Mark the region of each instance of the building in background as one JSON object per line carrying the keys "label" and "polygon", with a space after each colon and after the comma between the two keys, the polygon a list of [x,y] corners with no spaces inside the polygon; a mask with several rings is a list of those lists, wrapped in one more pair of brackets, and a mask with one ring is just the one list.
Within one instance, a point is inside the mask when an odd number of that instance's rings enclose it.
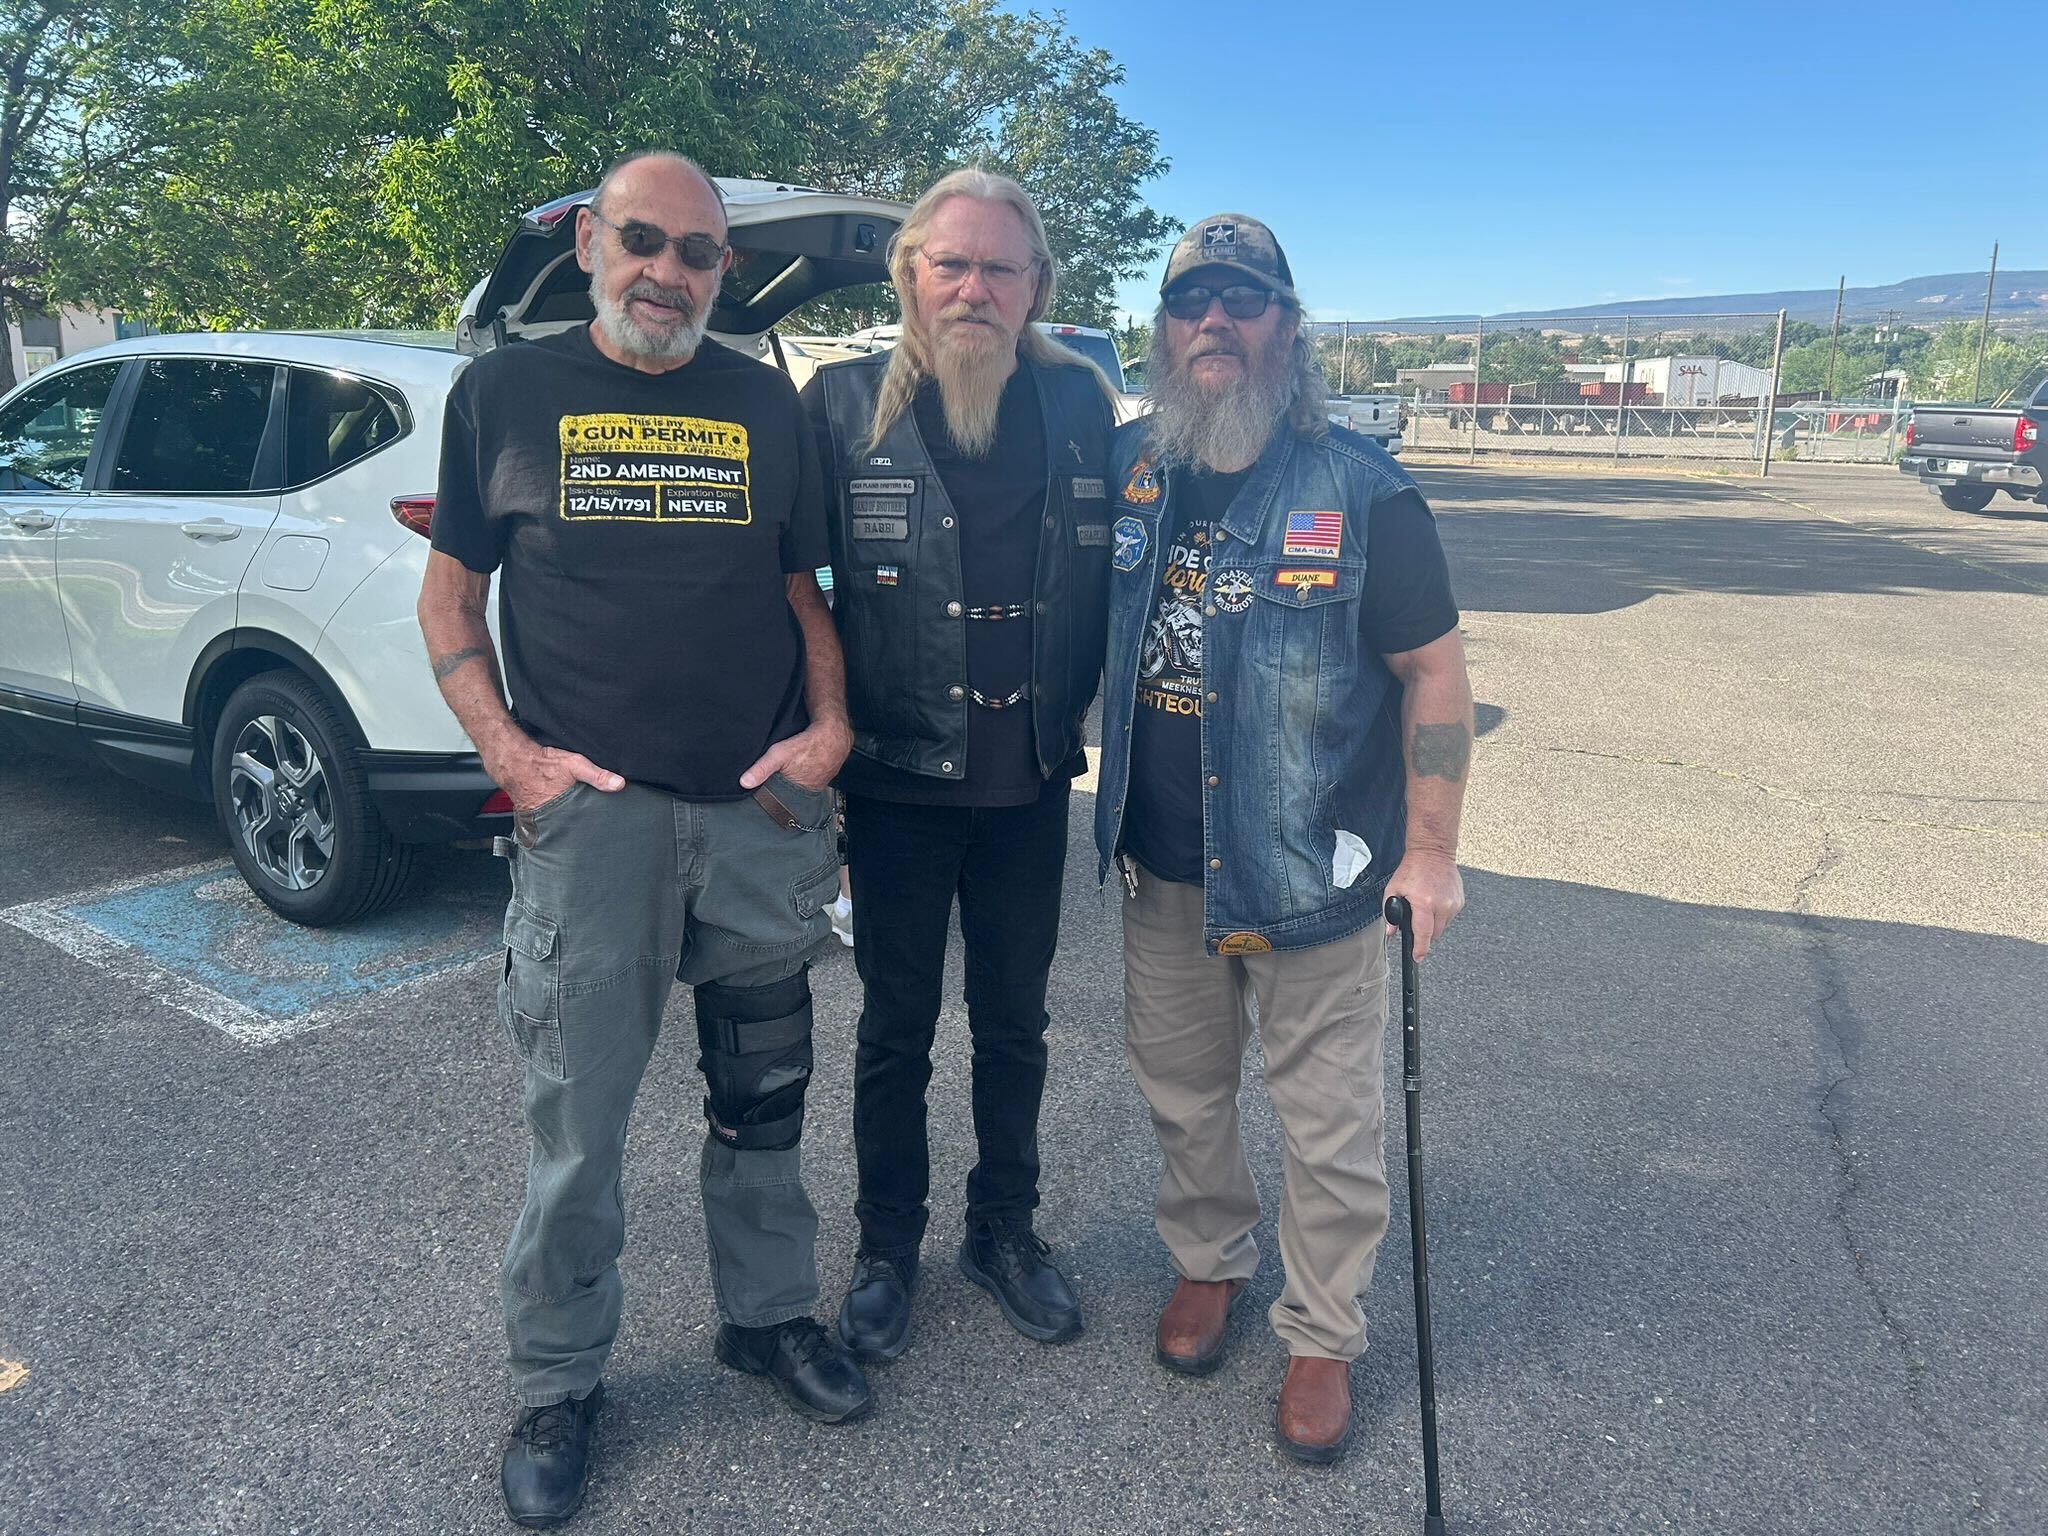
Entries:
{"label": "building in background", "polygon": [[151,334],[152,328],[137,322],[126,321],[116,313],[67,307],[51,314],[33,314],[6,321],[5,332],[17,382],[62,358],[126,337]]}

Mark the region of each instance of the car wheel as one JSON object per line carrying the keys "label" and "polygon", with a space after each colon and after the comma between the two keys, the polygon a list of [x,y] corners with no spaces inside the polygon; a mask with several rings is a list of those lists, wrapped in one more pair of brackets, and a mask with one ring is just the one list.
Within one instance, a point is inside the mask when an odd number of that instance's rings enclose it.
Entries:
{"label": "car wheel", "polygon": [[1979,484],[1960,484],[1939,489],[1939,496],[1943,505],[1954,511],[1970,513],[1981,512],[1991,501],[1995,493],[1993,487]]}
{"label": "car wheel", "polygon": [[229,696],[214,736],[210,769],[214,801],[237,868],[255,893],[280,916],[311,928],[345,923],[386,906],[401,893],[412,869],[414,847],[393,840],[370,798],[354,732],[320,691],[299,673],[276,669],[247,680]]}

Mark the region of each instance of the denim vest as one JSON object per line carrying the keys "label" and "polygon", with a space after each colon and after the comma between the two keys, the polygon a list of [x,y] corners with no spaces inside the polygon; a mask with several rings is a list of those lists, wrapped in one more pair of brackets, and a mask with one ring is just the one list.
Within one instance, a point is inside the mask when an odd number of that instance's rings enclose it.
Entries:
{"label": "denim vest", "polygon": [[[848,707],[858,753],[889,766],[941,779],[965,777],[968,698],[958,517],[907,407],[878,445],[865,442],[888,359],[886,352],[831,364],[819,370],[832,439],[826,473],[834,571],[834,613],[846,659]],[[1040,773],[1048,776],[1079,749],[1101,671],[1110,546],[1105,466],[1114,415],[1094,374],[1082,367],[1038,366],[1019,359],[1038,390],[1047,446],[1046,493],[1039,551],[1031,582],[1034,627],[1030,702]]]}
{"label": "denim vest", "polygon": [[[1360,635],[1370,507],[1414,483],[1374,442],[1340,427],[1313,441],[1283,427],[1269,443],[1216,529],[1203,605],[1201,760],[1204,812],[1204,940],[1210,953],[1243,954],[1313,946],[1356,932],[1378,916],[1383,886],[1402,856],[1406,825],[1405,768],[1400,746],[1401,687]],[[1119,429],[1111,449],[1113,561],[1096,828],[1100,880],[1120,849],[1141,644],[1161,589],[1161,560],[1176,528],[1175,475],[1149,463],[1143,419]],[[1355,834],[1370,852],[1367,868],[1345,887],[1335,883],[1337,831]]]}

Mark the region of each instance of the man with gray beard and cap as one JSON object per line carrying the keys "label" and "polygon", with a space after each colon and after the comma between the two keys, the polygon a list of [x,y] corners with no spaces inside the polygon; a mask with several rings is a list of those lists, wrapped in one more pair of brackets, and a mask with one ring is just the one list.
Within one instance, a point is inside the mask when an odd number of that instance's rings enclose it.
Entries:
{"label": "man with gray beard and cap", "polygon": [[[826,909],[838,892],[830,784],[849,747],[839,643],[813,574],[828,554],[819,468],[795,392],[784,375],[704,339],[706,320],[731,255],[719,188],[684,156],[656,152],[622,160],[577,215],[576,254],[589,276],[594,322],[479,356],[451,390],[420,619],[441,691],[515,809],[515,838],[497,840],[512,877],[498,1013],[521,1066],[530,1145],[525,1200],[501,1267],[501,1297],[519,1409],[501,1464],[501,1489],[512,1520],[536,1527],[567,1520],[581,1501],[606,1362],[622,1315],[623,1158],[629,1116],[675,980],[693,987],[707,1129],[698,1170],[723,1363],[770,1379],[800,1415],[833,1424],[864,1414],[872,1400],[860,1369],[814,1318],[816,1215],[801,1181],[799,1140],[812,1057],[808,958],[831,934]],[[500,571],[504,673],[485,617],[492,573]]]}
{"label": "man with gray beard and cap", "polygon": [[1380,1054],[1388,1007],[1383,901],[1396,893],[1412,902],[1418,958],[1464,904],[1455,851],[1471,738],[1471,697],[1445,561],[1430,512],[1408,477],[1372,442],[1327,422],[1326,384],[1303,331],[1291,270],[1270,229],[1243,214],[1221,214],[1190,227],[1169,256],[1149,367],[1154,412],[1120,429],[1111,457],[1114,553],[1096,836],[1103,878],[1114,861],[1123,877],[1127,1056],[1151,1110],[1164,1161],[1155,1217],[1179,1279],[1157,1322],[1155,1359],[1175,1373],[1202,1376],[1222,1363],[1232,1311],[1257,1269],[1258,1198],[1241,1140],[1237,1096],[1254,1018],[1285,1143],[1285,1195],[1278,1227],[1285,1283],[1267,1318],[1289,1353],[1275,1428],[1281,1450],[1304,1461],[1334,1461],[1350,1439],[1349,1364],[1366,1345],[1361,1297],[1388,1221]]}
{"label": "man with gray beard and cap", "polygon": [[968,1179],[960,1267],[1028,1338],[1057,1344],[1081,1333],[1081,1305],[1034,1228],[1039,1178],[1038,1117],[1047,1074],[1047,984],[1057,939],[1071,781],[1083,770],[1083,721],[1100,677],[1109,549],[1104,463],[1114,414],[1102,375],[1035,329],[1056,293],[1056,271],[1037,209],[1016,182],[972,167],[946,175],[914,205],[890,247],[890,269],[902,306],[903,338],[891,352],[823,367],[804,391],[831,486],[836,617],[845,641],[854,750],[842,772],[857,965],[864,985],[853,1098],[861,1245],[840,1320],[841,1336],[862,1359],[890,1359],[906,1349],[930,1184],[925,1095],[941,998],[950,914],[957,899],[962,929],[977,1159]]}

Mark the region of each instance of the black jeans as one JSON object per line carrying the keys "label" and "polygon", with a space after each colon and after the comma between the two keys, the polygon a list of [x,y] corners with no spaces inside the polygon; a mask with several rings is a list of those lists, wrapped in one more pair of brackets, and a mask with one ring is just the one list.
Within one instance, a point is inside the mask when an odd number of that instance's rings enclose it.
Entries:
{"label": "black jeans", "polygon": [[967,1180],[968,1221],[1028,1216],[1038,1203],[1037,1125],[1046,1072],[1046,989],[1057,940],[1068,826],[1069,784],[1048,782],[1034,804],[987,808],[903,804],[849,795],[846,819],[857,967],[865,988],[857,1039],[854,1124],[859,1180],[857,1211],[864,1251],[879,1257],[915,1256],[926,1226],[929,1171],[926,1101],[952,905],[957,894],[966,953],[965,992],[972,1043],[972,1105],[979,1161]]}

